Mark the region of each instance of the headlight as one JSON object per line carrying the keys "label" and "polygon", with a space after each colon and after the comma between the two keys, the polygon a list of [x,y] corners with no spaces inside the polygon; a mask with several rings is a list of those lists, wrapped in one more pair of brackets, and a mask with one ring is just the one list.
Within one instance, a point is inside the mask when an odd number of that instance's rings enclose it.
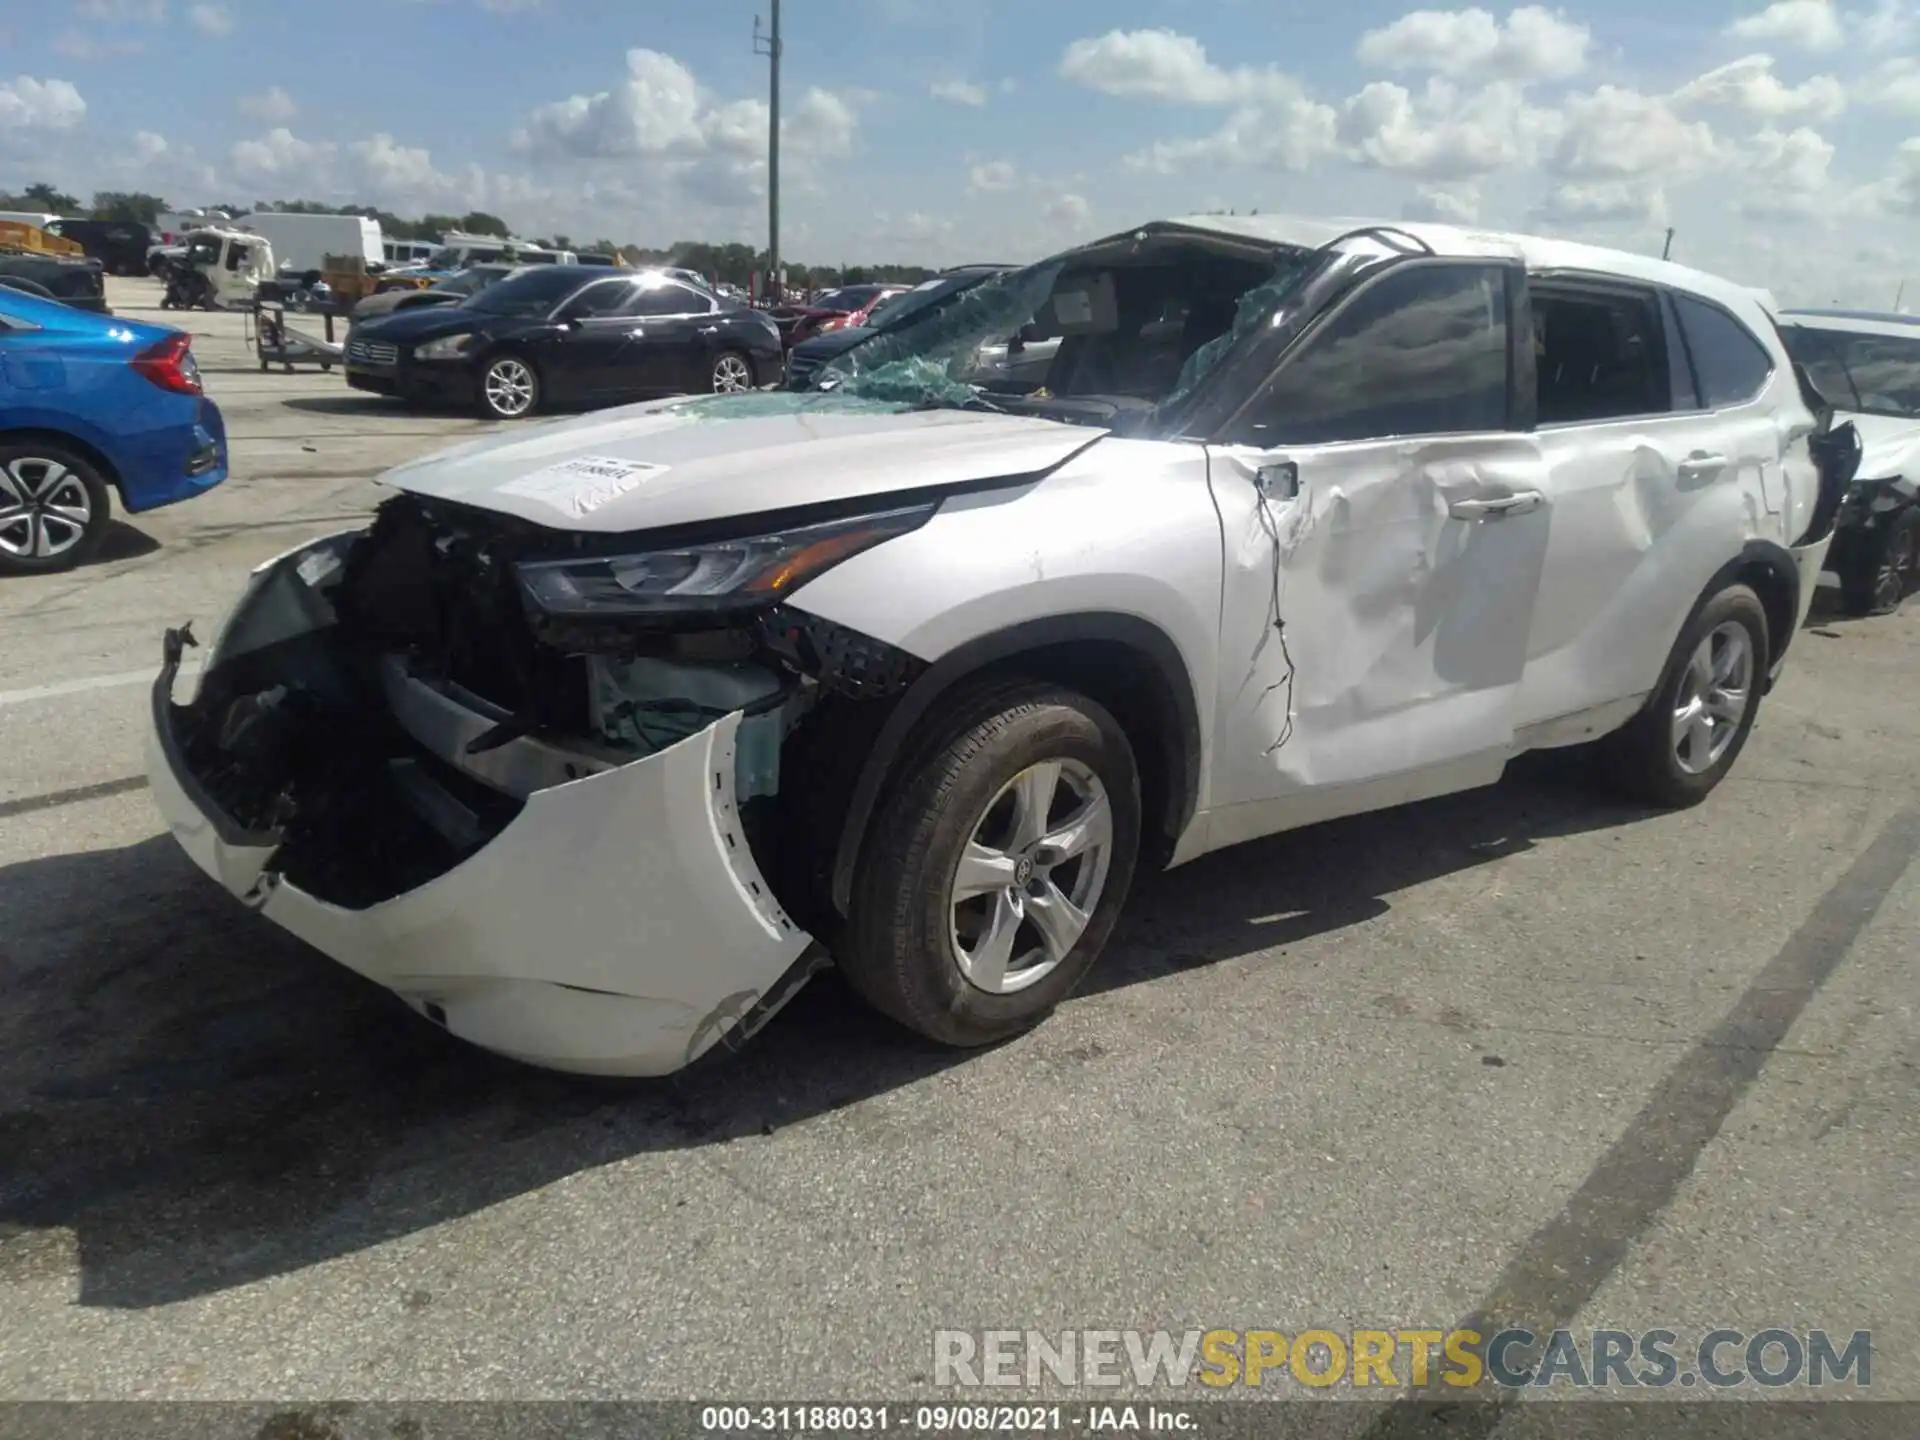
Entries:
{"label": "headlight", "polygon": [[446,360],[463,358],[470,352],[473,336],[465,334],[434,339],[414,349],[414,358],[421,360]]}
{"label": "headlight", "polygon": [[924,524],[937,508],[937,501],[919,505],[699,545],[626,554],[521,563],[516,567],[528,604],[548,617],[602,618],[719,615],[767,608],[841,561]]}

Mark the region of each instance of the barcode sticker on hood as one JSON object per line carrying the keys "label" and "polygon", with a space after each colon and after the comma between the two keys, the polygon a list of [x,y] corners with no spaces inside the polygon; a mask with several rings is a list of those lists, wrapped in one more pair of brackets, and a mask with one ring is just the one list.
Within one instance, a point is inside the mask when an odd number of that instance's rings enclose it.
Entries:
{"label": "barcode sticker on hood", "polygon": [[575,516],[583,516],[637,487],[668,468],[663,465],[603,456],[586,455],[572,458],[528,474],[501,486],[498,493],[545,501]]}

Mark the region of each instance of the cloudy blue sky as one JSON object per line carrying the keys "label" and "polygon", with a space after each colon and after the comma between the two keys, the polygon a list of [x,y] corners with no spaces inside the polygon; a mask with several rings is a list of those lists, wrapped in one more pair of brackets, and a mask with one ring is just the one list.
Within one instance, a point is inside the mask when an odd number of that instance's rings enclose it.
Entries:
{"label": "cloudy blue sky", "polygon": [[[1466,220],[1656,250],[1672,225],[1675,257],[1775,289],[1786,301],[1890,304],[1903,278],[1920,289],[1920,0],[1621,0],[1554,7],[1423,9],[1372,0],[786,0],[783,250],[802,260],[1018,260],[1156,216],[1220,207]],[[179,204],[292,196],[366,201],[404,212],[491,209],[523,230],[651,242],[764,237],[766,71],[750,45],[757,0],[218,0],[69,0],[0,10],[0,190],[45,177],[71,190],[147,188]]]}

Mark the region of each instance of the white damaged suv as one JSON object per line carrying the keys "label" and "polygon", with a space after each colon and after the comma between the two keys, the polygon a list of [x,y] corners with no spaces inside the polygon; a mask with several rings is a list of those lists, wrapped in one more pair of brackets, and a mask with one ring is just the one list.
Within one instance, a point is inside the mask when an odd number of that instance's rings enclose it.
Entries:
{"label": "white damaged suv", "polygon": [[[1701,800],[1733,765],[1808,606],[1858,445],[1793,368],[1766,310],[1744,289],[1664,262],[1564,243],[1425,225],[1211,217],[1148,225],[1003,276],[834,360],[805,391],[657,402],[501,434],[396,468],[371,526],[304,546],[256,570],[187,704],[172,694],[188,631],[170,631],[154,698],[150,766],[157,804],[192,859],[244,902],[468,1041],[533,1063],[579,1072],[658,1075],[741,1041],[829,959],[874,1007],[941,1043],[984,1045],[1036,1024],[1096,963],[1138,867],[1175,865],[1251,837],[1491,783],[1521,751],[1593,743],[1616,780],[1660,806]],[[1045,373],[980,363],[1028,342],[1055,346]]]}

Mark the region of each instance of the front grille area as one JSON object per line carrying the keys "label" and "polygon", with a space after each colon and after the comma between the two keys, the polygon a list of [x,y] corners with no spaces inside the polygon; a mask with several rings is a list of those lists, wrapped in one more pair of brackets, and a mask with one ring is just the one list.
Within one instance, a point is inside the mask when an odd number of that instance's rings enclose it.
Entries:
{"label": "front grille area", "polygon": [[821,365],[821,359],[817,356],[804,356],[797,354],[789,354],[787,365],[787,380],[789,384],[797,387],[808,379]]}
{"label": "front grille area", "polygon": [[388,367],[396,364],[398,351],[395,344],[351,339],[346,347],[346,358],[351,363]]}

